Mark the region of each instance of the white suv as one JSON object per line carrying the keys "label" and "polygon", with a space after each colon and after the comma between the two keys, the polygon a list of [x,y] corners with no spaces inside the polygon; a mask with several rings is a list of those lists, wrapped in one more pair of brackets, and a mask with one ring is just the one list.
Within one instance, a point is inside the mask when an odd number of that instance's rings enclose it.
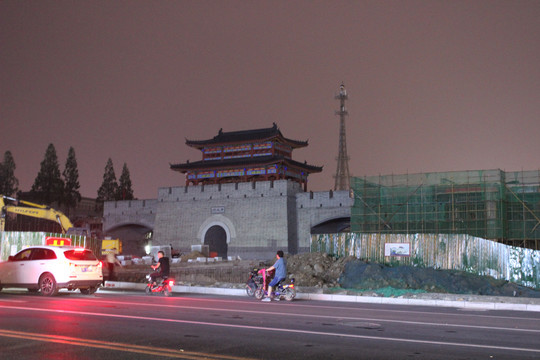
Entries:
{"label": "white suv", "polygon": [[48,296],[56,295],[61,288],[72,290],[80,289],[81,294],[93,294],[103,282],[102,264],[90,250],[72,246],[32,246],[19,251],[16,255],[10,256],[8,261],[0,263],[0,289],[11,287],[27,288],[32,292],[41,291],[41,295]]}

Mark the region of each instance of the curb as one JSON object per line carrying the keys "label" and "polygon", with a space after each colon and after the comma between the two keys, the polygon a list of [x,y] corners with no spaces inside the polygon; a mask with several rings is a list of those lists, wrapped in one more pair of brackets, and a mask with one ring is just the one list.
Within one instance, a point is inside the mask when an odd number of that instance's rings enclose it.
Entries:
{"label": "curb", "polygon": [[[505,302],[481,301],[449,300],[396,298],[351,295],[303,293],[298,292],[296,298],[299,299],[321,301],[330,301],[356,303],[390,304],[395,305],[427,306],[461,308],[475,310],[506,310],[519,311],[540,312],[540,304],[509,303]],[[217,288],[212,287],[194,286],[175,285],[171,288],[173,293],[188,293],[229,296],[246,296],[245,289]],[[99,290],[137,290],[144,291],[146,284],[140,283],[116,282],[106,281],[105,285]]]}

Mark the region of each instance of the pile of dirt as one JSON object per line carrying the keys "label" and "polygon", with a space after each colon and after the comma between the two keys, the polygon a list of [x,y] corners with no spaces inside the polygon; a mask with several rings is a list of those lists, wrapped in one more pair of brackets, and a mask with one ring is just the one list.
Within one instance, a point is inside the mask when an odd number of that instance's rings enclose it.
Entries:
{"label": "pile of dirt", "polygon": [[205,255],[200,252],[196,251],[192,251],[192,252],[185,254],[181,255],[180,257],[180,261],[182,262],[186,262],[189,260],[194,260],[200,257],[205,257]]}
{"label": "pile of dirt", "polygon": [[337,259],[325,253],[306,253],[295,255],[286,255],[287,270],[291,278],[295,278],[295,282],[300,286],[311,287],[339,287],[338,280],[341,275],[346,264],[350,261],[356,260],[354,257],[348,257]]}
{"label": "pile of dirt", "polygon": [[298,286],[327,288],[337,288],[361,290],[374,290],[386,288],[442,293],[502,296],[516,296],[540,298],[540,291],[529,288],[488,276],[480,276],[461,271],[451,270],[438,270],[430,268],[421,268],[409,266],[388,266],[362,261],[352,257],[341,258],[337,259],[327,254],[319,253],[308,253],[296,255],[286,255],[287,267],[290,277],[294,277]]}

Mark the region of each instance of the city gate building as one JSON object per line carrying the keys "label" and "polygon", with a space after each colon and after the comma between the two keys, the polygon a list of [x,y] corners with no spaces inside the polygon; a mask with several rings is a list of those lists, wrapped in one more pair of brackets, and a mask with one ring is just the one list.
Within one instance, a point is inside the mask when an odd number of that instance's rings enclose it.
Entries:
{"label": "city gate building", "polygon": [[213,138],[205,140],[186,140],[186,145],[199,149],[203,155],[201,160],[169,165],[171,170],[184,174],[184,186],[159,188],[157,199],[114,202],[106,202],[104,208],[104,231],[126,237],[130,236],[126,231],[134,227],[152,234],[152,245],[169,245],[181,251],[189,251],[192,245],[208,245],[211,252],[223,258],[234,257],[261,259],[273,258],[277,249],[290,253],[309,251],[311,233],[348,231],[353,200],[349,191],[308,192],[308,175],[322,171],[322,167],[294,160],[292,150],[308,146],[307,141],[292,140],[284,136],[276,125],[269,128],[229,132],[220,131]]}
{"label": "city gate building", "polygon": [[285,138],[274,122],[273,127],[253,130],[229,132],[225,133],[220,129],[218,135],[211,139],[199,141],[187,140],[186,145],[201,150],[203,159],[200,161],[171,165],[172,170],[186,174],[186,186],[197,185],[254,182],[258,181],[289,180],[300,183],[307,192],[307,181],[309,173],[317,173],[322,171],[322,167],[314,166],[292,160],[292,153],[294,149],[308,146],[307,141],[299,141]]}

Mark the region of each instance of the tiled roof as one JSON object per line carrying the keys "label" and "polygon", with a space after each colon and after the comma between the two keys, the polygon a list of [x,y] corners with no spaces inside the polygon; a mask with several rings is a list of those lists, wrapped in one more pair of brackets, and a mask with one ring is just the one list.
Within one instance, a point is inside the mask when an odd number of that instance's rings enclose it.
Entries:
{"label": "tiled roof", "polygon": [[262,157],[243,158],[235,159],[198,161],[179,164],[171,164],[170,166],[171,170],[182,172],[186,172],[191,170],[228,168],[232,167],[255,166],[259,165],[260,166],[268,165],[278,163],[285,163],[295,167],[303,169],[311,173],[317,173],[322,171],[322,167],[310,165],[306,163],[299,162],[280,156],[260,156]]}
{"label": "tiled roof", "polygon": [[307,141],[301,141],[285,138],[275,123],[271,128],[267,128],[247,130],[228,132],[223,132],[221,128],[217,135],[211,139],[205,140],[190,140],[186,139],[186,145],[197,148],[202,148],[209,145],[245,143],[245,142],[269,140],[279,138],[284,142],[296,148],[300,147],[304,147],[308,145]]}

